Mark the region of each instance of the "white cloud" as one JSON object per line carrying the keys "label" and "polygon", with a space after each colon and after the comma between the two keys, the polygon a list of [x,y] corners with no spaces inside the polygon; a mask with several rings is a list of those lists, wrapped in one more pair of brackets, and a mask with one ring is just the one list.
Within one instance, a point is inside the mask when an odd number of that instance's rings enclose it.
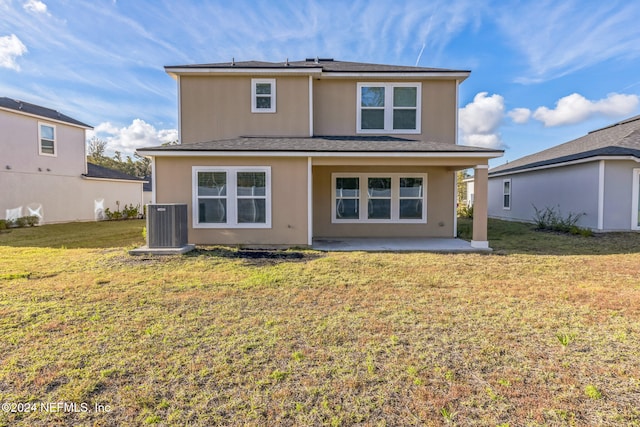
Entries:
{"label": "white cloud", "polygon": [[523,124],[527,123],[532,113],[528,108],[515,108],[506,114],[512,119],[512,121],[517,124]]}
{"label": "white cloud", "polygon": [[111,123],[107,122],[102,123],[95,127],[93,132],[88,133],[89,139],[95,136],[107,142],[107,151],[110,152],[120,151],[123,156],[132,155],[135,149],[145,147],[159,145],[166,142],[174,141],[178,139],[178,133],[176,129],[162,129],[158,130],[152,125],[141,119],[134,119],[130,125],[125,127],[119,128]]}
{"label": "white cloud", "polygon": [[467,145],[471,145],[492,148],[499,148],[504,146],[498,129],[504,117],[504,100],[502,96],[495,94],[488,96],[488,92],[480,92],[474,97],[473,101],[459,110],[459,126],[463,143]]}
{"label": "white cloud", "polygon": [[0,37],[0,67],[13,69],[19,72],[20,68],[16,61],[16,58],[21,56],[28,51],[26,47],[15,34],[10,34],[12,35]]}
{"label": "white cloud", "polygon": [[47,8],[46,4],[39,0],[28,0],[23,4],[23,8],[28,11],[30,12],[37,13],[47,13]]}
{"label": "white cloud", "polygon": [[542,122],[547,127],[559,126],[578,123],[596,115],[603,115],[613,117],[620,117],[633,113],[637,108],[640,102],[640,97],[637,95],[631,95],[612,93],[605,98],[600,100],[589,100],[576,92],[560,99],[556,104],[555,109],[550,109],[546,107],[539,107],[533,114],[533,118]]}

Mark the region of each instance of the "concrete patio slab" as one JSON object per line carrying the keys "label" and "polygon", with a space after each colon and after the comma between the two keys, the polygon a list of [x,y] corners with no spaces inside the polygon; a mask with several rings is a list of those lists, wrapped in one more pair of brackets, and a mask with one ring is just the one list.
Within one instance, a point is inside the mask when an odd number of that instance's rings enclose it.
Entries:
{"label": "concrete patio slab", "polygon": [[129,251],[129,255],[180,255],[191,251],[195,249],[195,245],[191,244],[186,245],[178,248],[150,248],[147,246],[143,246]]}
{"label": "concrete patio slab", "polygon": [[324,251],[412,251],[423,252],[452,253],[487,253],[493,250],[490,248],[474,248],[469,241],[453,238],[343,238],[337,237],[335,238],[323,238],[313,239],[312,249]]}

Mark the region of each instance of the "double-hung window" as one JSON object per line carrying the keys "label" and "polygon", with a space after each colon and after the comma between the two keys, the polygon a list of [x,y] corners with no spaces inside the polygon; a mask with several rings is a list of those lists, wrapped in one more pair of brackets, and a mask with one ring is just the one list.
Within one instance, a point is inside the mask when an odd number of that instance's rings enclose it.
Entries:
{"label": "double-hung window", "polygon": [[270,167],[193,167],[193,223],[195,228],[271,228],[271,208]]}
{"label": "double-hung window", "polygon": [[39,145],[39,154],[42,155],[56,156],[56,129],[54,125],[39,123],[39,130],[38,128],[39,139],[38,143]]}
{"label": "double-hung window", "polygon": [[333,188],[332,217],[332,223],[355,223],[359,222],[380,223],[426,223],[426,206],[425,191],[427,183],[427,174],[390,173],[376,174],[352,174],[334,173],[332,177]]}
{"label": "double-hung window", "polygon": [[357,133],[403,133],[407,134],[420,133],[421,127],[421,83],[357,83]]}
{"label": "double-hung window", "polygon": [[503,180],[503,209],[508,210],[512,209],[511,208],[511,179],[507,179]]}
{"label": "double-hung window", "polygon": [[276,79],[252,79],[251,82],[251,111],[254,113],[276,113]]}

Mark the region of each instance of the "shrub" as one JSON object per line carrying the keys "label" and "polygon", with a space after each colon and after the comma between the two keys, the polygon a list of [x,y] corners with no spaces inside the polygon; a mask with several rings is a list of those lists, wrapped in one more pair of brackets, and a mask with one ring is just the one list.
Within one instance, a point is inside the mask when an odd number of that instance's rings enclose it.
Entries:
{"label": "shrub", "polygon": [[463,218],[467,218],[472,219],[473,217],[473,206],[459,205],[457,209],[457,213],[458,217]]}
{"label": "shrub", "polygon": [[24,228],[24,227],[37,225],[39,222],[39,216],[25,216],[17,218],[13,220],[0,220],[0,230],[11,228]]}
{"label": "shrub", "polygon": [[585,236],[585,237],[592,236],[593,232],[589,229],[578,227],[576,224],[585,213],[576,214],[570,211],[566,216],[562,216],[559,206],[556,208],[545,207],[544,209],[539,209],[534,205],[532,205],[535,211],[533,219],[537,230],[547,230]]}
{"label": "shrub", "polygon": [[139,214],[139,209],[140,205],[135,206],[134,207],[132,203],[131,206],[127,205],[124,206],[123,211],[123,216],[124,218],[133,219],[138,218]]}
{"label": "shrub", "polygon": [[24,217],[28,226],[32,227],[38,224],[40,219],[39,217],[34,215],[32,215]]}
{"label": "shrub", "polygon": [[26,227],[27,223],[26,217],[18,217],[12,222],[14,227],[21,228]]}

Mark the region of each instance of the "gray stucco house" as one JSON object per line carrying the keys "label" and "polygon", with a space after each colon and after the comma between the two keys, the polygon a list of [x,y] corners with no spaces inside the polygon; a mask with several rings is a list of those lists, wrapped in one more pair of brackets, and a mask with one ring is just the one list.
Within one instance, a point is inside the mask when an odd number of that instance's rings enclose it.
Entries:
{"label": "gray stucco house", "polygon": [[534,215],[534,205],[540,210],[547,207],[559,209],[564,217],[570,213],[583,214],[577,225],[597,231],[621,231],[640,230],[640,115],[631,118],[591,132],[582,137],[494,168],[489,170],[488,207],[488,217],[510,220],[531,221]]}

